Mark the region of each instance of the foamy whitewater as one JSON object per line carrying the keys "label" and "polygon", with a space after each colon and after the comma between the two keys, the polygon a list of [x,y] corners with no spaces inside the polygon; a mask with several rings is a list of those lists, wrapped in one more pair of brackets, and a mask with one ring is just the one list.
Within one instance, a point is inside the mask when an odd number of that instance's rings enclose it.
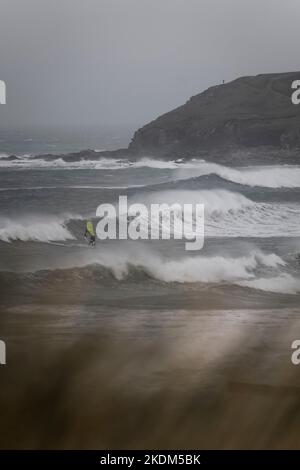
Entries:
{"label": "foamy whitewater", "polygon": [[61,157],[51,159],[37,158],[31,155],[23,155],[18,157],[14,160],[9,160],[9,155],[3,154],[0,157],[0,168],[29,169],[53,169],[76,170],[80,169],[109,170],[118,170],[132,168],[147,168],[159,170],[173,170],[175,178],[182,178],[197,177],[209,175],[216,175],[223,179],[242,185],[257,186],[272,188],[295,188],[300,187],[300,167],[288,165],[272,166],[260,166],[232,168],[213,163],[209,163],[202,160],[193,159],[187,163],[180,160],[168,161],[155,160],[145,158],[135,163],[125,159],[101,158],[93,160],[83,159],[72,162],[66,161]]}
{"label": "foamy whitewater", "polygon": [[[135,285],[135,294],[141,297],[154,281],[160,289],[173,286],[205,285],[209,288],[231,288],[235,295],[247,298],[247,292],[256,292],[260,297],[264,294],[296,296],[300,291],[300,282],[298,254],[300,250],[300,167],[288,165],[228,167],[198,159],[165,161],[144,158],[138,161],[123,159],[89,159],[69,162],[62,156],[37,158],[29,154],[10,159],[7,154],[0,154],[1,183],[0,200],[0,268],[3,273],[33,273],[58,272],[62,282],[71,274],[86,283],[97,281],[98,285],[111,279],[112,293],[116,291],[115,281],[124,286]],[[127,195],[129,204],[142,203],[149,209],[147,224],[153,223],[150,210],[151,204],[205,204],[205,241],[203,249],[194,253],[186,253],[184,241],[174,239],[174,220],[171,225],[171,240],[153,241],[149,240],[121,242],[112,240],[97,243],[95,248],[89,247],[84,239],[85,220],[91,218],[96,226],[96,209],[99,204],[109,202],[118,208],[118,195]],[[180,211],[173,216],[183,219]],[[159,227],[165,223],[164,212]],[[149,230],[143,237],[151,237]],[[69,288],[75,288],[74,279]]]}
{"label": "foamy whitewater", "polygon": [[0,240],[4,242],[11,242],[15,240],[19,240],[24,242],[29,241],[38,241],[43,242],[72,240],[74,237],[67,228],[64,218],[54,217],[50,218],[41,216],[37,217],[32,217],[24,217],[17,220],[4,219],[0,219]]}

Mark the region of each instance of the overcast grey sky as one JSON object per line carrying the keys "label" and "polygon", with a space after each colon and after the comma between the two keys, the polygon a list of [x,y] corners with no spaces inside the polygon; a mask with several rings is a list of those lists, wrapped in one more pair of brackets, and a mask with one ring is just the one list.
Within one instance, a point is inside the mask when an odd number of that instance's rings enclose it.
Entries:
{"label": "overcast grey sky", "polygon": [[7,105],[0,105],[0,126],[60,126],[121,125],[138,126],[183,103],[191,96],[212,85],[244,75],[268,72],[294,71],[299,69],[300,39],[300,0],[0,0],[0,79],[5,80],[7,87]]}

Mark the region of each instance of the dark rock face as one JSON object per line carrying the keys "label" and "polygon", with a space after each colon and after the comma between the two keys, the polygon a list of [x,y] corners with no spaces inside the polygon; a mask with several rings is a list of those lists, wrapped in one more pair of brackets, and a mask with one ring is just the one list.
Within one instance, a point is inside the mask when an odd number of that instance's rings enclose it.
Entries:
{"label": "dark rock face", "polygon": [[239,78],[229,83],[212,87],[200,94],[194,96],[184,105],[159,117],[136,132],[129,146],[129,151],[140,156],[145,155],[166,156],[183,155],[187,157],[195,152],[208,151],[223,151],[268,146],[279,149],[287,149],[300,148],[300,105],[294,105],[291,100],[293,91],[291,85],[294,80],[300,80],[300,72],[292,73],[270,74]]}

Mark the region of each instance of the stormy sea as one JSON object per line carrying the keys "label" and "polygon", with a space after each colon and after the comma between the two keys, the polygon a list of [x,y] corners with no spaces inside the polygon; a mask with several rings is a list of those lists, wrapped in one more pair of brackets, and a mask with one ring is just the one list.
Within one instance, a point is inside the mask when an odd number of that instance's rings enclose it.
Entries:
{"label": "stormy sea", "polygon": [[[131,160],[121,156],[69,159],[64,153],[77,151],[63,144],[32,140],[26,142],[3,145],[0,160],[0,335],[7,348],[7,367],[2,371],[0,388],[1,444],[4,448],[246,448],[294,448],[300,445],[297,429],[300,413],[300,371],[291,362],[292,344],[300,335],[300,166],[287,164],[247,165],[243,154],[234,166],[199,158],[164,160],[147,157]],[[102,203],[117,204],[120,195],[127,196],[129,203],[203,203],[205,208],[204,245],[200,251],[186,251],[185,240],[97,240],[94,248],[83,237],[87,218],[97,224],[96,209]],[[116,140],[107,134],[97,150],[116,147]]]}

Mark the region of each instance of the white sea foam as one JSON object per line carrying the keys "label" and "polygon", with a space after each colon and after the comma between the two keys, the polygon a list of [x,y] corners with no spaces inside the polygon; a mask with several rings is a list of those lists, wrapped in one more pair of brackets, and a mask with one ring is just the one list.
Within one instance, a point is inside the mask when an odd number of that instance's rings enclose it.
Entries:
{"label": "white sea foam", "polygon": [[[204,204],[205,213],[204,228],[204,237],[245,237],[249,238],[258,237],[300,237],[300,204],[261,203],[255,202],[238,193],[222,190],[170,190],[172,191],[140,192],[128,199],[128,206],[135,203],[141,203],[149,208],[149,219],[151,214],[150,204],[166,204],[170,205],[179,203],[182,208],[186,204],[190,204],[195,208],[196,204]],[[41,241],[54,240],[51,224],[58,224],[63,227],[69,219],[90,218],[93,214],[82,216],[66,214],[64,216],[42,217],[24,217],[16,220],[10,219],[0,219],[0,240],[4,241],[21,239],[25,241],[35,239],[33,232],[36,224],[46,232],[48,222],[51,235],[42,235],[35,237]],[[165,220],[169,221],[169,209],[166,208],[166,218],[163,209],[161,216],[161,227]],[[174,217],[182,220],[182,211],[174,212]],[[147,220],[144,227],[151,227],[156,221]],[[82,186],[78,185],[73,188],[85,188],[96,189],[96,186]],[[171,237],[174,232],[174,221],[171,217]],[[3,188],[1,190],[17,190],[20,188]],[[32,187],[27,189],[39,189],[44,187]],[[186,235],[188,230],[183,231]],[[2,220],[6,221],[4,225]],[[119,187],[120,190],[125,188]]]}
{"label": "white sea foam", "polygon": [[0,167],[27,169],[39,168],[42,169],[73,169],[118,170],[130,168],[150,168],[153,170],[168,170],[172,172],[174,179],[186,179],[203,176],[216,175],[228,181],[242,185],[267,187],[272,188],[295,188],[300,187],[300,166],[285,165],[269,166],[253,166],[232,168],[217,164],[195,159],[187,161],[177,160],[171,160],[167,161],[158,159],[144,158],[134,162],[121,158],[100,158],[96,160],[82,160],[74,162],[68,162],[61,158],[57,158],[52,160],[48,160],[42,157],[38,159],[33,159],[31,155],[24,155],[15,160],[7,160],[4,155],[0,160]]}
{"label": "white sea foam", "polygon": [[141,249],[126,246],[126,250],[118,248],[114,250],[107,248],[105,251],[96,249],[91,251],[84,250],[84,253],[78,253],[76,257],[70,255],[65,257],[63,263],[63,268],[84,267],[95,263],[111,270],[116,278],[120,280],[126,279],[132,267],[141,269],[150,276],[158,280],[165,282],[194,283],[195,282],[212,283],[225,282],[237,282],[245,280],[250,280],[255,278],[255,270],[259,267],[265,267],[275,271],[285,266],[285,261],[273,253],[267,254],[255,249],[250,253],[241,257],[211,256],[189,256],[173,259],[167,259],[162,257],[150,250]]}
{"label": "white sea foam", "polygon": [[[105,252],[88,253],[76,259],[76,261],[69,259],[69,267],[81,267],[96,263],[111,270],[114,276],[119,280],[126,280],[133,268],[142,270],[151,277],[157,280],[168,283],[174,282],[183,283],[228,283],[274,293],[296,294],[300,292],[300,281],[289,274],[280,271],[286,267],[285,261],[274,253],[267,254],[255,249],[247,255],[241,257],[209,256],[186,257],[178,259],[164,259],[151,252],[143,252],[135,251],[133,257],[129,250],[125,252],[117,250],[113,252],[109,250]],[[258,268],[270,270],[270,278],[261,278],[257,277]]]}
{"label": "white sea foam", "polygon": [[65,214],[61,216],[34,216],[20,217],[16,219],[5,218],[1,217],[0,220],[0,240],[3,242],[9,242],[18,240],[26,242],[31,241],[49,242],[52,241],[65,241],[74,239],[74,237],[68,229],[66,225],[67,220],[81,218],[81,216],[70,214]]}
{"label": "white sea foam", "polygon": [[[148,206],[152,203],[167,204],[171,205],[175,203],[184,204],[204,204],[205,210],[205,237],[265,237],[284,236],[282,237],[300,236],[300,204],[258,203],[247,198],[243,195],[225,190],[170,190],[172,191],[145,192],[139,193],[129,199],[129,204],[137,202],[140,202]],[[181,218],[181,213],[174,215]]]}
{"label": "white sea foam", "polygon": [[265,291],[276,293],[289,294],[295,294],[300,293],[300,279],[293,278],[290,274],[284,273],[278,276],[266,278],[260,278],[249,280],[244,280],[237,283],[238,285],[255,289]]}
{"label": "white sea foam", "polygon": [[292,188],[300,187],[300,166],[294,166],[285,165],[275,166],[257,166],[247,167],[231,168],[214,163],[200,162],[195,162],[192,177],[214,174],[222,178],[235,183],[254,187],[257,186],[273,188],[279,188],[283,187]]}

